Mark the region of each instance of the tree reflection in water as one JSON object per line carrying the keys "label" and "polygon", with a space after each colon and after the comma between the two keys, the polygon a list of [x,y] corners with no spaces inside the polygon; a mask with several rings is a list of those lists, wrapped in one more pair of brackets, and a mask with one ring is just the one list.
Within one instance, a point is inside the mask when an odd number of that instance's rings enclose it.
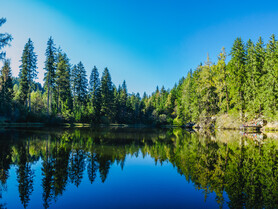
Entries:
{"label": "tree reflection in water", "polygon": [[[140,153],[144,156],[149,155],[158,163],[169,162],[177,168],[177,172],[184,176],[187,181],[194,183],[196,189],[204,191],[204,200],[212,192],[216,192],[216,200],[221,208],[226,201],[231,208],[273,208],[277,206],[278,198],[278,161],[277,157],[278,141],[270,138],[259,141],[255,141],[250,138],[243,136],[238,132],[225,131],[214,133],[192,133],[179,129],[170,130],[132,129],[77,129],[73,130],[60,130],[54,131],[44,130],[11,132],[7,131],[1,133],[0,148],[0,201],[3,193],[7,188],[6,183],[9,176],[9,170],[12,164],[16,167],[19,197],[24,208],[28,206],[34,187],[34,171],[31,165],[42,159],[42,180],[41,185],[43,189],[42,199],[44,208],[48,208],[66,190],[68,184],[72,184],[78,187],[86,173],[92,185],[98,175],[103,183],[109,178],[109,170],[113,164],[119,164],[124,170],[125,160],[128,154],[135,157]],[[5,203],[0,203],[0,208],[6,208]],[[227,192],[228,199],[222,195]]]}

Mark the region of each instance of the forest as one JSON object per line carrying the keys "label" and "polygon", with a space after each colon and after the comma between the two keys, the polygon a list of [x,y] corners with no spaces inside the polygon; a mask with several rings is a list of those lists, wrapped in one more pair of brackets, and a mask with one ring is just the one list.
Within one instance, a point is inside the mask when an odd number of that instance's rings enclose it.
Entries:
{"label": "forest", "polygon": [[[2,33],[0,37],[0,58],[3,63],[0,73],[0,121],[25,122],[46,122],[50,123],[77,122],[96,124],[108,124],[113,123],[126,124],[174,125],[181,126],[190,122],[197,122],[202,118],[216,116],[225,114],[238,116],[242,121],[263,117],[271,121],[277,120],[278,90],[278,42],[273,34],[265,45],[261,37],[255,42],[248,40],[244,42],[240,37],[236,38],[228,55],[223,47],[216,63],[212,63],[209,57],[194,70],[189,70],[187,74],[178,81],[172,89],[158,88],[150,95],[136,93],[128,93],[126,81],[117,87],[113,82],[108,68],[104,69],[101,75],[98,68],[92,65],[89,77],[85,72],[89,72],[82,63],[72,64],[68,56],[61,48],[56,46],[52,37],[49,38],[45,52],[44,85],[35,82],[38,73],[37,60],[34,44],[30,38],[25,46],[22,53],[19,77],[13,77],[10,60],[6,58],[4,48],[12,43],[12,34]],[[7,21],[3,17],[0,21],[0,27]]]}

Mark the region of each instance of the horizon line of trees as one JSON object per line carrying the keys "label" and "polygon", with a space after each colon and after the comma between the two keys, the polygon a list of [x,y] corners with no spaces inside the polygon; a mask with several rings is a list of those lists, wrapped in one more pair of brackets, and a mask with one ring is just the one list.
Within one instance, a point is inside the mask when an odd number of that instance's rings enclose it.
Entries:
{"label": "horizon line of trees", "polygon": [[[190,70],[185,78],[184,76],[172,89],[166,90],[163,86],[150,95],[144,94],[142,98],[137,94],[129,94],[125,80],[118,88],[113,83],[108,68],[104,69],[101,78],[97,66],[93,66],[89,78],[81,61],[77,64],[72,65],[66,53],[60,48],[56,48],[52,36],[47,43],[45,64],[44,87],[34,81],[37,76],[37,55],[34,50],[34,44],[30,38],[26,44],[22,53],[19,77],[14,79],[11,73],[10,60],[5,58],[5,51],[0,51],[0,59],[4,60],[0,75],[0,114],[12,121],[84,122],[91,123],[132,123],[184,125],[189,122],[197,122],[201,118],[214,116],[220,114],[236,114],[244,121],[262,116],[272,120],[277,119],[278,80],[278,43],[273,34],[266,46],[261,38],[254,44],[250,39],[245,44],[240,37],[236,39],[229,54],[227,55],[224,47],[219,55],[217,63],[211,63],[209,56],[204,64],[200,64],[194,71]],[[13,36],[5,33],[0,35],[0,50],[11,42]],[[6,21],[3,17],[0,21],[0,27]],[[230,61],[226,61],[228,55],[230,56]]]}

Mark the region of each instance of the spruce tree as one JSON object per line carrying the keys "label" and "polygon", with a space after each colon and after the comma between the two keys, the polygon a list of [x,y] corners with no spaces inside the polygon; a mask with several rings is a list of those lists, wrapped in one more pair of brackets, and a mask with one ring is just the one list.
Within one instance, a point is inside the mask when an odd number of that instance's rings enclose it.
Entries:
{"label": "spruce tree", "polygon": [[242,119],[243,117],[243,112],[245,108],[245,93],[244,91],[246,83],[246,53],[244,44],[241,38],[237,38],[234,43],[230,55],[231,53],[231,59],[228,66],[229,80],[230,89],[231,101],[231,105],[232,105],[240,111],[240,115]]}
{"label": "spruce tree", "polygon": [[76,76],[72,79],[74,80],[74,84],[76,99],[76,103],[79,108],[83,105],[83,106],[86,105],[87,94],[88,86],[88,82],[85,69],[83,64],[81,63],[83,62],[79,62],[74,70],[74,72],[73,76]]}
{"label": "spruce tree", "polygon": [[181,103],[181,107],[179,111],[179,115],[178,117],[184,122],[191,122],[192,120],[192,82],[192,71],[190,70],[185,79],[182,86],[182,92]]}
{"label": "spruce tree", "polygon": [[121,86],[119,86],[118,91],[118,102],[117,107],[118,105],[117,112],[118,112],[117,117],[119,123],[123,123],[127,122],[127,98],[128,100],[127,88],[125,80],[124,80]]}
{"label": "spruce tree", "polygon": [[218,94],[219,100],[218,106],[219,106],[221,112],[228,112],[229,110],[229,94],[227,80],[228,76],[229,76],[227,72],[225,60],[226,60],[226,55],[225,48],[222,48],[222,50],[218,57],[218,61],[216,65],[214,66],[213,67],[215,77],[213,78],[215,83],[216,89],[216,93]]}
{"label": "spruce tree", "polygon": [[256,62],[255,47],[252,41],[249,39],[246,44],[246,78],[245,87],[245,91],[246,107],[248,111],[248,108],[252,109],[253,108],[253,104],[252,103],[254,100],[254,76],[253,72],[255,67]]}
{"label": "spruce tree", "polygon": [[259,108],[259,114],[262,114],[263,102],[264,94],[263,85],[263,77],[265,73],[263,70],[263,68],[265,60],[265,55],[266,53],[264,43],[261,36],[255,46],[256,62],[256,67],[254,70],[254,80],[256,88],[255,91],[255,98],[254,105],[258,110]]}
{"label": "spruce tree", "polygon": [[10,65],[10,60],[6,60],[5,59],[4,64],[0,72],[0,109],[2,113],[11,114],[12,106],[13,94],[13,90],[12,75]]}
{"label": "spruce tree", "polygon": [[114,101],[113,86],[108,68],[105,68],[101,78],[101,115],[108,118],[109,121],[110,119],[110,122],[113,118]]}
{"label": "spruce tree", "polygon": [[47,46],[45,54],[46,58],[45,65],[45,72],[46,70],[44,77],[45,85],[44,83],[47,93],[47,111],[48,115],[49,115],[51,111],[52,99],[52,94],[54,90],[55,80],[56,62],[56,49],[52,37],[50,37],[47,43]]}
{"label": "spruce tree", "polygon": [[90,93],[90,101],[93,112],[94,121],[99,121],[100,119],[101,100],[101,88],[99,75],[98,70],[96,67],[97,66],[94,66],[91,72],[90,79],[90,83],[89,81],[90,87],[89,89]]}
{"label": "spruce tree", "polygon": [[71,110],[72,108],[72,97],[71,93],[70,76],[70,65],[69,60],[66,54],[60,51],[58,54],[57,70],[56,74],[56,78],[55,82],[56,82],[57,106],[57,111],[60,112],[64,110]]}
{"label": "spruce tree", "polygon": [[262,89],[263,87],[264,108],[264,112],[267,116],[271,117],[277,114],[277,110],[278,88],[278,82],[277,78],[278,72],[278,57],[277,40],[276,40],[274,35],[272,35],[268,44],[267,45],[266,49],[265,60],[263,68],[263,82]]}
{"label": "spruce tree", "polygon": [[72,89],[73,99],[73,107],[75,110],[76,104],[76,92],[77,78],[78,78],[77,75],[77,67],[78,66],[74,65],[71,71],[71,80],[72,86],[71,84]]}
{"label": "spruce tree", "polygon": [[217,113],[218,107],[217,105],[218,101],[217,94],[215,93],[216,89],[213,77],[215,76],[213,71],[212,68],[209,56],[207,56],[207,60],[205,64],[206,65],[200,66],[200,70],[199,75],[200,76],[199,80],[199,84],[200,86],[199,91],[201,98],[201,113],[205,116],[209,116],[214,115]]}
{"label": "spruce tree", "polygon": [[246,49],[247,53],[246,66],[246,97],[247,109],[249,113],[253,116],[256,114],[261,112],[261,88],[263,71],[264,57],[264,51],[262,39],[260,38],[256,46],[255,46],[250,39],[247,43]]}
{"label": "spruce tree", "polygon": [[24,48],[21,60],[22,63],[20,67],[20,71],[19,75],[20,79],[20,99],[21,103],[26,105],[27,108],[28,104],[27,101],[29,101],[29,111],[31,111],[31,92],[34,82],[34,80],[37,76],[37,70],[36,72],[37,66],[37,56],[34,51],[34,49],[33,42],[29,39]]}

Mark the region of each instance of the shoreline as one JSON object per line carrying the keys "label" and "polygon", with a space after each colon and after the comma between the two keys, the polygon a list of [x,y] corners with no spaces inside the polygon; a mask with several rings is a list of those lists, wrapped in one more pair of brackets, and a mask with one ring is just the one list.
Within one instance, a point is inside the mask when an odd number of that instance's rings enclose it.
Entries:
{"label": "shoreline", "polygon": [[[105,127],[109,127],[130,128],[179,128],[186,129],[201,130],[205,130],[209,129],[214,130],[224,130],[222,131],[229,130],[235,130],[239,131],[244,130],[249,130],[241,127],[213,127],[215,128],[209,127],[188,127],[185,125],[181,126],[173,125],[162,125],[156,126],[158,125],[137,124],[101,124],[79,123],[61,123],[53,124],[37,122],[23,122],[21,123],[0,123],[0,128],[43,128],[56,127],[67,128],[71,127],[76,128]],[[269,133],[274,132],[278,132],[278,127],[272,127],[264,126],[258,129],[254,129],[250,128],[250,131],[257,132]]]}

